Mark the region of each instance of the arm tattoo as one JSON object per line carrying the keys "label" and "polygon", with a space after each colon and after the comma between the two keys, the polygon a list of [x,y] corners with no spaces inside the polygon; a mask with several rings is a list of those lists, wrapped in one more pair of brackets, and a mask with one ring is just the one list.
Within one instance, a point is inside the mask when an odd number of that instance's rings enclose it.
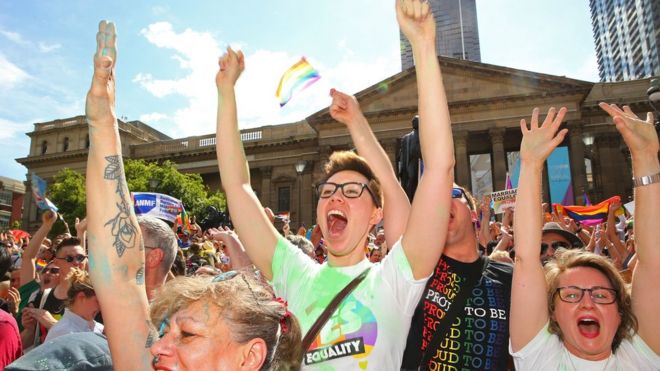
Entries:
{"label": "arm tattoo", "polygon": [[143,285],[145,277],[144,276],[145,270],[144,266],[141,266],[138,270],[136,274],[136,284],[139,285]]}
{"label": "arm tattoo", "polygon": [[127,196],[125,191],[126,185],[121,157],[117,155],[105,157],[109,164],[105,167],[104,178],[108,180],[117,180],[117,185],[116,192],[119,197],[119,202],[116,203],[118,211],[116,215],[105,224],[105,226],[111,225],[111,233],[114,238],[113,244],[120,258],[127,248],[132,248],[135,242],[137,231],[135,226],[131,223],[130,216],[131,207],[127,200]]}

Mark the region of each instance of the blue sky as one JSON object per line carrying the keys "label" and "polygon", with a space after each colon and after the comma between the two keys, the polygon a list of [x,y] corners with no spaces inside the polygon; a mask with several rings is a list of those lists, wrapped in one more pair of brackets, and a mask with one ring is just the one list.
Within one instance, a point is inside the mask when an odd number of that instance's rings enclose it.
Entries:
{"label": "blue sky", "polygon": [[[237,86],[239,119],[242,128],[297,121],[329,105],[328,91],[332,87],[355,93],[400,71],[399,37],[392,0],[301,0],[185,1],[161,1],[151,4],[145,1],[37,0],[4,0],[0,5],[0,175],[23,180],[27,170],[13,160],[28,155],[30,142],[25,133],[34,130],[32,124],[84,114],[84,98],[90,82],[97,24],[102,19],[114,20],[118,27],[117,112],[129,120],[139,119],[173,137],[213,133],[215,126],[216,95],[214,81],[218,57],[228,44],[246,53],[246,69]],[[588,2],[571,0],[538,1],[520,0],[477,0],[482,62],[591,81],[598,79]],[[274,93],[281,74],[304,55],[321,74],[321,79],[280,109]]]}

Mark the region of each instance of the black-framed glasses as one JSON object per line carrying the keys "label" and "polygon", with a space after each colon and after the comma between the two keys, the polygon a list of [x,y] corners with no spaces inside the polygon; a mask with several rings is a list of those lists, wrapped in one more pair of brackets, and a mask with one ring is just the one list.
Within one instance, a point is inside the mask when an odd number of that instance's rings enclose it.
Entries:
{"label": "black-framed glasses", "polygon": [[570,244],[564,241],[555,241],[551,243],[547,243],[543,242],[541,244],[541,253],[545,253],[549,247],[552,247],[555,251],[560,248],[568,249],[572,248]]}
{"label": "black-framed glasses", "polygon": [[59,274],[60,272],[60,268],[58,267],[52,267],[48,268],[45,268],[41,270],[41,273],[44,274],[49,274],[47,273],[54,274]]}
{"label": "black-framed glasses", "polygon": [[455,187],[452,190],[451,196],[453,199],[458,198],[465,198],[467,205],[470,210],[472,210],[472,204],[466,193],[463,188]]}
{"label": "black-framed glasses", "polygon": [[615,302],[617,298],[617,292],[615,289],[596,286],[589,288],[582,288],[575,286],[568,286],[564,287],[557,287],[556,292],[562,301],[570,303],[577,303],[581,301],[585,292],[589,292],[592,302],[599,304],[611,304]]}
{"label": "black-framed glasses", "polygon": [[64,260],[68,263],[73,263],[75,259],[78,263],[82,263],[86,258],[87,260],[87,256],[82,254],[78,254],[74,256],[73,255],[69,255],[65,257],[59,258],[61,257],[57,257],[54,259]]}
{"label": "black-framed glasses", "polygon": [[335,183],[331,182],[325,182],[317,185],[316,187],[317,193],[320,198],[328,198],[332,196],[337,190],[337,189],[341,189],[343,196],[347,198],[357,198],[361,196],[365,189],[367,190],[377,207],[380,207],[380,203],[377,199],[375,195],[372,191],[367,184],[362,183],[358,182],[348,182],[340,184]]}

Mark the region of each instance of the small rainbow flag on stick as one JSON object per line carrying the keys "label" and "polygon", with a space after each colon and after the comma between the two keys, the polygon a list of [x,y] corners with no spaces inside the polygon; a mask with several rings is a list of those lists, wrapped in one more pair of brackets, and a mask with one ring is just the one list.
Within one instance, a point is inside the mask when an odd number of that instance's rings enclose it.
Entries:
{"label": "small rainbow flag on stick", "polygon": [[[616,202],[620,202],[620,196],[614,196],[595,205],[587,206],[565,206],[558,204],[552,204],[558,215],[565,215],[584,225],[590,226],[602,223],[606,221],[610,205]],[[621,212],[618,210],[616,216]]]}
{"label": "small rainbow flag on stick", "polygon": [[318,71],[312,67],[310,63],[302,56],[301,60],[292,66],[282,75],[276,93],[276,97],[279,99],[281,107],[287,104],[296,90],[301,91],[320,79],[320,75]]}

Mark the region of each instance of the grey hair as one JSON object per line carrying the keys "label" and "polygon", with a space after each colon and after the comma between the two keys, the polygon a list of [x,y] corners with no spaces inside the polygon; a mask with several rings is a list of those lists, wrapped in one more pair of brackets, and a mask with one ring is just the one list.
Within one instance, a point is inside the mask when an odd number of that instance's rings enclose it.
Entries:
{"label": "grey hair", "polygon": [[288,234],[286,237],[287,240],[298,247],[302,251],[309,256],[313,255],[314,247],[311,241],[304,237],[297,235]]}
{"label": "grey hair", "polygon": [[171,228],[163,221],[155,217],[149,216],[141,215],[137,217],[142,233],[144,245],[146,247],[150,247],[157,248],[163,251],[163,258],[161,262],[160,271],[165,276],[170,270],[174,261],[178,246],[175,234]]}

